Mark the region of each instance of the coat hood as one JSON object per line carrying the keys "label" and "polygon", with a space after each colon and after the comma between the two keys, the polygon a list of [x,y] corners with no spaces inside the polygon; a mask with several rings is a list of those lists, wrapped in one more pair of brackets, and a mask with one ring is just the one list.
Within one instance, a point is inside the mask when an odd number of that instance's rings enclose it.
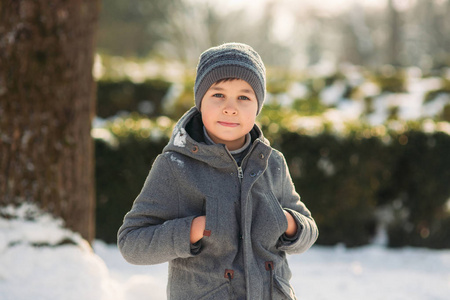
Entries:
{"label": "coat hood", "polygon": [[[177,123],[173,131],[169,142],[163,150],[163,152],[177,152],[208,164],[217,168],[225,167],[229,166],[229,158],[231,154],[223,144],[207,145],[204,139],[203,130],[203,124],[201,114],[196,107],[193,107],[183,115]],[[264,137],[260,128],[255,124],[253,128],[250,132],[252,144],[257,143],[262,143],[270,148],[270,142]]]}

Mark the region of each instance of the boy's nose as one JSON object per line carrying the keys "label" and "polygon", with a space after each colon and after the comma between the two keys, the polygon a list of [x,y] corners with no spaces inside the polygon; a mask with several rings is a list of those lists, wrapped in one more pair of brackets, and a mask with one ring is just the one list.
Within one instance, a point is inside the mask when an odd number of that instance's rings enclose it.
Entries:
{"label": "boy's nose", "polygon": [[229,106],[224,107],[223,112],[224,114],[229,115],[237,115],[237,111],[234,107],[227,105]]}

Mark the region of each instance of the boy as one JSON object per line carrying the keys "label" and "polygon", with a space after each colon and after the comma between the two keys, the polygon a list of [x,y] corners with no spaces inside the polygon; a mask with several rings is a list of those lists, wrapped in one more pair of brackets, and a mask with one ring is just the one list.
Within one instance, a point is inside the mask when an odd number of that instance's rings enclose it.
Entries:
{"label": "boy", "polygon": [[229,43],[208,49],[200,56],[194,89],[195,105],[180,119],[175,127],[170,141],[155,161],[140,193],[118,232],[118,246],[125,259],[132,264],[153,264],[169,262],[169,280],[167,288],[168,299],[296,299],[289,281],[291,274],[286,258],[286,253],[301,253],[310,248],[319,235],[316,224],[295,190],[284,158],[280,152],[271,148],[255,121],[262,107],[265,96],[265,68],[259,55],[247,44]]}

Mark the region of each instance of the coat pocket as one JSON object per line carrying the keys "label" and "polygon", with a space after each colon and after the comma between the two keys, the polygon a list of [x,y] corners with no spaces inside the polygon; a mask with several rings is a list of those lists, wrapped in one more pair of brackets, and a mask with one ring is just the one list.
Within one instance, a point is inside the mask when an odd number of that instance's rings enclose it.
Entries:
{"label": "coat pocket", "polygon": [[277,232],[281,233],[277,236],[281,236],[287,229],[288,225],[286,217],[284,213],[284,211],[280,204],[278,200],[273,194],[272,192],[268,192],[267,194],[268,202],[272,211],[272,213],[275,219],[278,226],[279,231]]}
{"label": "coat pocket", "polygon": [[217,288],[209,292],[200,298],[198,299],[201,300],[209,300],[222,299],[227,300],[225,299],[230,299],[230,293],[229,288],[230,290],[230,285],[227,283],[225,283],[223,284]]}
{"label": "coat pocket", "polygon": [[[255,189],[252,193],[252,208],[253,212],[252,219],[252,240],[254,240],[265,248],[273,252],[277,251],[276,248],[279,239],[286,230],[288,225],[286,217],[282,208],[278,200],[271,191],[263,190],[264,189],[258,190]],[[267,260],[273,260],[268,258]]]}
{"label": "coat pocket", "polygon": [[276,275],[274,275],[274,285],[279,294],[280,294],[281,298],[277,298],[275,299],[279,299],[296,300],[297,299],[294,292],[293,288],[291,286],[288,281]]}
{"label": "coat pocket", "polygon": [[204,210],[206,218],[205,230],[204,231],[203,236],[210,239],[214,238],[218,233],[217,231],[218,215],[218,200],[213,197],[207,197],[204,201]]}

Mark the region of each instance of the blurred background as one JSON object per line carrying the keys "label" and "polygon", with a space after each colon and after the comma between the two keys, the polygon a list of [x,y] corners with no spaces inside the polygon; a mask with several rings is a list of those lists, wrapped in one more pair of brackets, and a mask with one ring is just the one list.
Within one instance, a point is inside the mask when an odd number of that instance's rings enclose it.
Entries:
{"label": "blurred background", "polygon": [[297,190],[315,218],[320,230],[319,245],[342,244],[351,247],[376,243],[391,247],[414,246],[434,248],[450,248],[450,20],[450,0],[325,0],[321,1],[297,0],[226,1],[182,0],[123,1],[110,0],[103,4],[99,22],[94,70],[97,87],[97,108],[91,136],[95,137],[96,206],[96,238],[115,244],[117,230],[143,184],[152,162],[168,141],[174,123],[193,103],[193,87],[198,56],[207,48],[226,42],[242,42],[251,45],[261,56],[267,67],[267,100],[258,122],[273,146],[285,154]]}
{"label": "blurred background", "polygon": [[242,42],[251,45],[261,56],[267,68],[267,99],[257,122],[272,145],[285,155],[296,188],[318,224],[320,235],[316,245],[304,254],[288,257],[293,274],[291,283],[302,299],[389,299],[404,300],[447,299],[450,292],[450,14],[450,0],[145,0],[0,0],[0,299],[5,300],[37,299],[56,300],[99,300],[166,299],[167,264],[152,266],[133,266],[124,261],[115,244],[117,231],[143,185],[153,161],[167,143],[174,125],[181,115],[193,105],[193,88],[198,57],[207,48],[227,42]]}

